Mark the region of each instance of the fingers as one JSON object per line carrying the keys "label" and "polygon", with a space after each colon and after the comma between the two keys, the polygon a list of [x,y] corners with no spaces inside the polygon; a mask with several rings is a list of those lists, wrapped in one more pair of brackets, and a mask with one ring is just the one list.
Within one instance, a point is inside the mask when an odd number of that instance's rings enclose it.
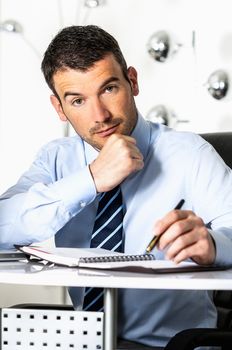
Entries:
{"label": "fingers", "polygon": [[113,134],[107,141],[104,146],[101,150],[98,156],[95,161],[90,164],[90,170],[94,180],[97,191],[100,192],[109,191],[120,183],[133,172],[141,170],[144,166],[143,157],[136,145],[136,140],[132,137],[123,135]]}
{"label": "fingers", "polygon": [[121,165],[124,169],[130,173],[134,171],[139,170],[143,167],[143,156],[140,151],[137,147],[136,145],[136,141],[133,137],[122,135],[114,134],[109,140],[110,142],[103,147],[111,148],[110,149],[112,154],[116,155],[116,159],[120,160],[123,162]]}
{"label": "fingers", "polygon": [[[193,229],[197,223],[196,216],[191,211],[183,210],[174,210],[169,213],[161,220],[156,223],[154,229],[155,235],[161,235],[159,242],[159,248],[162,249],[166,248],[170,244],[178,237],[183,234]],[[202,221],[198,224],[201,225]]]}
{"label": "fingers", "polygon": [[[167,250],[166,257],[169,259],[174,261],[178,263],[189,258],[195,258],[200,262],[199,258],[204,256],[209,251],[208,237],[208,233],[206,227],[199,227],[191,230],[187,232],[180,234],[170,245]],[[201,262],[204,262],[203,257]],[[207,256],[205,256],[206,260]]]}
{"label": "fingers", "polygon": [[156,235],[160,235],[158,246],[160,250],[166,249],[166,258],[172,260],[177,263],[190,258],[200,264],[212,264],[215,259],[215,246],[212,238],[202,220],[191,211],[183,210],[174,210],[169,213],[161,220],[156,223],[154,230]]}

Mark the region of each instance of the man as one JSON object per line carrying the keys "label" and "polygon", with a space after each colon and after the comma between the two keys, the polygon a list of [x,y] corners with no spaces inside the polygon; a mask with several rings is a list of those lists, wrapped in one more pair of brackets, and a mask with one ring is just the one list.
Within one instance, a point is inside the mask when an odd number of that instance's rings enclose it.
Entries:
{"label": "man", "polygon": [[[124,205],[123,236],[124,252],[142,254],[153,235],[161,235],[159,245],[152,251],[158,259],[170,259],[177,263],[189,258],[202,265],[219,264],[231,264],[232,234],[232,174],[213,148],[199,136],[191,133],[174,131],[161,125],[146,122],[137,110],[134,99],[139,92],[136,69],[132,67],[128,68],[116,40],[108,33],[96,26],[71,26],[60,31],[46,50],[42,64],[42,71],[52,92],[51,101],[61,120],[70,122],[76,132],[76,136],[53,141],[41,149],[30,169],[21,177],[16,185],[3,194],[0,203],[0,247],[10,248],[13,244],[28,244],[55,236],[56,246],[71,247],[89,247],[98,206],[100,194],[111,190],[120,185]],[[211,299],[212,295],[206,291],[157,291],[141,290],[122,290],[119,294],[119,337],[152,346],[163,347],[176,332],[189,327],[214,327],[216,323],[216,311]],[[70,292],[75,308],[83,303],[83,292],[73,287]],[[172,210],[181,199],[186,200],[182,210]]]}

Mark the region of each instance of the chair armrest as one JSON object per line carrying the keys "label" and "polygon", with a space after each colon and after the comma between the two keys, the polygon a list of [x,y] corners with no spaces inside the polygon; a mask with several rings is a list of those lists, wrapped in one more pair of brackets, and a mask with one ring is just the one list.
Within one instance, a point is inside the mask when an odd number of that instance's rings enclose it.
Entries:
{"label": "chair armrest", "polygon": [[223,350],[230,350],[232,342],[232,334],[231,330],[226,330],[210,328],[198,328],[194,329],[188,329],[180,332],[175,335],[169,342],[163,350],[193,350],[199,346],[221,346]]}

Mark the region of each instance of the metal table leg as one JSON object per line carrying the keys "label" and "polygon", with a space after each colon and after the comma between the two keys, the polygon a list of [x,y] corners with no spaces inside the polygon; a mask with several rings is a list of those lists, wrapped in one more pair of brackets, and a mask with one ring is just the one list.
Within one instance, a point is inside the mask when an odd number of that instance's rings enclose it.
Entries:
{"label": "metal table leg", "polygon": [[104,350],[115,350],[117,345],[117,289],[113,288],[105,288],[104,299],[104,314],[105,318],[104,331]]}

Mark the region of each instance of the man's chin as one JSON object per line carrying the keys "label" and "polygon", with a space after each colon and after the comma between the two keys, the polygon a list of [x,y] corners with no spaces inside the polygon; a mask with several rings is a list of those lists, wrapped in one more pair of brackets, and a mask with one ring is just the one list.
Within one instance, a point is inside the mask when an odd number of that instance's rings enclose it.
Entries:
{"label": "man's chin", "polygon": [[126,136],[130,134],[127,129],[126,131],[122,126],[118,126],[118,127],[114,129],[112,127],[112,130],[110,129],[105,132],[97,133],[93,134],[93,136],[90,140],[90,138],[85,138],[85,141],[90,144],[90,145],[96,149],[101,150],[107,141],[112,135],[116,134],[120,135],[124,135]]}
{"label": "man's chin", "polygon": [[[103,137],[98,137],[94,139],[86,139],[84,140],[90,144],[90,145],[99,150],[101,150],[109,138],[114,134],[116,134],[116,131],[115,133],[112,133],[108,135],[106,135]],[[117,134],[121,134],[122,133],[118,133],[117,131]]]}
{"label": "man's chin", "polygon": [[100,142],[96,140],[95,142],[95,140],[85,139],[85,143],[86,142],[94,148],[99,151],[102,149],[106,141],[107,140],[103,141]]}

